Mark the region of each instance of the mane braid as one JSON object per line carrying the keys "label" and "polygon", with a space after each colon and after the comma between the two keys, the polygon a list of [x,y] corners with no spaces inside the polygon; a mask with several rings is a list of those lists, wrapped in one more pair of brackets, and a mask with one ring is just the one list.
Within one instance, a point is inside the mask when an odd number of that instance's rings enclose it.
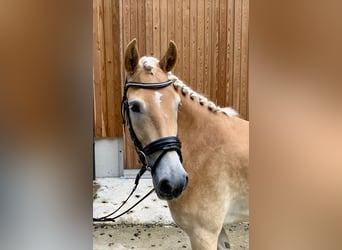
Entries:
{"label": "mane braid", "polygon": [[215,112],[221,112],[225,114],[230,117],[234,116],[238,116],[237,112],[231,108],[222,108],[218,106],[213,102],[207,99],[207,98],[193,90],[182,81],[176,76],[170,72],[169,71],[168,76],[169,80],[172,80],[174,86],[177,91],[179,88],[183,95],[189,95],[191,99],[192,100],[196,100],[199,104],[203,106],[207,106],[210,111]]}

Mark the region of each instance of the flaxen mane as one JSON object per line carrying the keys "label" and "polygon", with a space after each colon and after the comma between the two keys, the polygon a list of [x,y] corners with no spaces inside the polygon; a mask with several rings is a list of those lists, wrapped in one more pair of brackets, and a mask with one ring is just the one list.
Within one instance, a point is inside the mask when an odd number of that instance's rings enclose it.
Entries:
{"label": "flaxen mane", "polygon": [[[233,109],[229,107],[223,108],[222,108],[218,106],[213,102],[207,99],[207,98],[193,90],[182,81],[176,76],[170,72],[168,74],[168,78],[173,81],[173,84],[177,91],[179,88],[184,95],[189,95],[192,100],[197,101],[200,105],[205,106],[207,106],[210,111],[215,112],[220,112],[225,113],[228,117],[238,116],[238,112]],[[156,58],[152,57],[147,57],[145,56],[140,59],[140,66],[146,71],[151,74],[153,74],[153,69],[158,66],[157,65],[159,61]]]}
{"label": "flaxen mane", "polygon": [[200,105],[205,106],[207,106],[210,111],[217,112],[222,112],[231,117],[234,116],[238,116],[238,113],[233,109],[229,107],[225,108],[222,108],[218,106],[213,102],[208,100],[207,98],[193,90],[182,81],[176,76],[170,72],[168,74],[168,78],[173,81],[173,84],[177,91],[179,88],[184,95],[189,95],[191,99],[197,101]]}

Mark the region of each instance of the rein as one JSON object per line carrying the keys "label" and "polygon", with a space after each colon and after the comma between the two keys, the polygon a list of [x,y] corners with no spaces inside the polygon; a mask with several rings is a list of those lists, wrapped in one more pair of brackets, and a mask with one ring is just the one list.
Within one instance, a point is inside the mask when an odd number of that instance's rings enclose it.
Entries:
{"label": "rein", "polygon": [[[93,218],[93,221],[113,221],[123,215],[127,213],[151,194],[154,190],[154,188],[151,190],[135,204],[128,209],[113,218],[108,217],[114,214],[121,209],[123,205],[127,202],[132,195],[136,189],[139,183],[141,177],[148,169],[153,174],[160,161],[165,154],[170,151],[176,151],[178,155],[181,162],[182,162],[181,146],[181,142],[179,141],[178,137],[174,136],[164,137],[156,140],[143,147],[141,143],[137,137],[132,124],[129,107],[127,95],[128,89],[131,87],[147,89],[160,89],[171,85],[172,81],[170,80],[163,82],[154,83],[132,82],[128,82],[126,78],[121,105],[121,111],[122,121],[124,125],[128,125],[129,132],[137,153],[139,157],[139,160],[142,165],[135,179],[135,184],[131,192],[125,201],[113,212],[105,216],[98,218]],[[160,151],[161,152],[152,164],[149,160],[149,156]]]}

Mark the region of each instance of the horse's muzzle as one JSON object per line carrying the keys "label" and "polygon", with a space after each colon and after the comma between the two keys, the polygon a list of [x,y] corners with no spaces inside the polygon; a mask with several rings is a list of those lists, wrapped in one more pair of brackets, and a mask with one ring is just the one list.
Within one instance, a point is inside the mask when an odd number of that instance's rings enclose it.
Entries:
{"label": "horse's muzzle", "polygon": [[170,200],[178,198],[181,194],[186,188],[188,184],[188,177],[189,176],[185,175],[183,181],[173,182],[167,179],[164,179],[159,182],[156,188],[156,192],[159,198],[165,200]]}

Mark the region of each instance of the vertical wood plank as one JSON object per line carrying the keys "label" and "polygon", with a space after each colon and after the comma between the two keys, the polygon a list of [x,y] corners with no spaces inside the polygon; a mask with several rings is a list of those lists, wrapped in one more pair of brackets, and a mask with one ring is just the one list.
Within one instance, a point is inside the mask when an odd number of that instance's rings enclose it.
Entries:
{"label": "vertical wood plank", "polygon": [[100,0],[94,0],[93,5],[93,62],[93,68],[94,72],[93,79],[94,101],[94,129],[95,137],[99,137],[102,135],[102,131],[101,108],[101,102],[100,104],[101,98],[100,85],[101,77],[100,75],[101,71],[100,62],[100,47],[101,49],[100,42],[101,44],[99,31],[101,23],[99,13],[100,4]]}
{"label": "vertical wood plank", "polygon": [[103,8],[104,14],[103,12],[104,24],[104,57],[105,77],[104,86],[106,87],[107,103],[107,136],[112,136],[118,132],[114,130],[117,128],[115,119],[119,119],[118,118],[115,111],[115,104],[114,81],[113,53],[113,24],[112,19],[113,21],[112,10],[112,4],[111,0],[103,0]]}
{"label": "vertical wood plank", "polygon": [[217,100],[217,104],[221,106],[224,106],[226,102],[226,86],[227,88],[226,66],[227,42],[226,44],[227,23],[226,25],[227,17],[226,9],[227,5],[227,1],[225,0],[220,0],[219,5],[219,46],[218,51],[219,49],[218,58],[218,83]]}
{"label": "vertical wood plank", "polygon": [[234,25],[234,47],[233,78],[233,108],[234,108],[240,112],[240,97],[241,69],[241,0],[236,0],[235,3]]}
{"label": "vertical wood plank", "polygon": [[226,106],[232,106],[233,104],[233,63],[234,41],[234,4],[235,0],[228,0],[227,15],[227,45],[226,64],[227,86],[226,91],[226,95],[228,99],[226,102]]}
{"label": "vertical wood plank", "polygon": [[153,9],[153,5],[152,0],[146,0],[145,5],[146,17],[146,55],[153,55],[153,15],[152,17]]}
{"label": "vertical wood plank", "polygon": [[143,1],[139,0],[138,2],[137,0],[137,8],[138,24],[138,28],[137,33],[138,31],[137,39],[139,44],[139,50],[142,55],[145,55],[146,53],[146,18],[145,5],[145,1]]}
{"label": "vertical wood plank", "polygon": [[167,40],[168,36],[168,6],[167,0],[160,0],[160,10],[159,14],[160,18],[160,57],[162,57],[166,52],[168,47],[169,41]]}
{"label": "vertical wood plank", "polygon": [[211,51],[212,43],[211,31],[212,23],[212,0],[205,0],[205,8],[204,17],[205,21],[204,32],[204,73],[203,92],[206,96],[210,96],[210,86],[212,83],[211,75],[212,71],[211,59],[211,55],[212,49]]}
{"label": "vertical wood plank", "polygon": [[183,38],[182,34],[183,29],[182,14],[183,13],[182,8],[182,0],[175,0],[175,16],[174,14],[175,19],[174,24],[175,22],[175,43],[177,44],[178,56],[176,67],[175,66],[174,72],[175,74],[183,79],[184,79],[183,74]]}
{"label": "vertical wood plank", "polygon": [[114,116],[115,128],[114,132],[113,137],[121,137],[123,133],[122,129],[121,114],[120,110],[121,104],[122,91],[123,83],[123,78],[122,74],[123,70],[122,58],[121,29],[121,13],[120,4],[121,0],[112,0],[112,10],[113,24],[111,28],[113,29],[113,59],[112,63],[113,71],[114,104],[114,110],[115,114]]}
{"label": "vertical wood plank", "polygon": [[130,32],[131,34],[130,27],[130,1],[121,0],[122,6],[122,32],[122,36],[123,50],[125,49],[130,40]]}
{"label": "vertical wood plank", "polygon": [[124,165],[126,169],[132,169],[139,168],[139,164],[136,152],[134,149],[134,146],[130,138],[129,137],[129,133],[126,129],[126,131],[124,134]]}
{"label": "vertical wood plank", "polygon": [[182,10],[183,15],[182,18],[183,22],[182,29],[183,27],[182,33],[183,31],[182,44],[182,55],[181,53],[182,59],[182,75],[183,81],[187,83],[191,86],[190,83],[190,37],[189,33],[190,25],[190,4],[189,0],[185,0],[183,1]]}
{"label": "vertical wood plank", "polygon": [[175,9],[174,11],[175,5],[175,0],[167,0],[167,42],[169,42],[171,40],[175,40]]}
{"label": "vertical wood plank", "polygon": [[137,2],[139,1],[134,0],[130,0],[130,36],[129,40],[131,40],[134,38],[138,38],[138,19]]}
{"label": "vertical wood plank", "polygon": [[241,43],[241,90],[240,95],[241,93],[240,104],[240,113],[243,118],[248,119],[248,33],[249,17],[248,12],[249,14],[249,1],[247,0],[243,0],[242,3],[242,8],[241,13],[242,11]]}
{"label": "vertical wood plank", "polygon": [[204,44],[205,40],[205,36],[204,29],[205,25],[204,23],[205,19],[204,15],[205,7],[205,0],[201,0],[197,2],[197,17],[196,24],[197,22],[196,46],[197,50],[196,52],[197,56],[196,63],[197,61],[196,68],[196,88],[199,92],[203,93],[204,89],[203,87],[204,77],[204,52],[205,48]]}
{"label": "vertical wood plank", "polygon": [[190,53],[189,57],[191,62],[189,75],[190,77],[189,84],[192,88],[197,89],[197,83],[196,79],[197,71],[196,73],[197,49],[197,43],[196,45],[197,39],[197,0],[190,0],[190,12],[189,10],[190,16],[190,24],[189,28],[190,38],[190,49],[189,53]]}
{"label": "vertical wood plank", "polygon": [[98,71],[99,77],[100,92],[101,120],[101,136],[106,138],[107,134],[108,114],[107,111],[107,98],[106,83],[105,62],[105,58],[104,25],[104,17],[103,0],[99,1],[98,10],[98,18],[99,22],[98,27],[98,44],[99,72]]}
{"label": "vertical wood plank", "polygon": [[152,4],[153,4],[153,15],[152,13],[153,21],[153,38],[152,36],[153,42],[153,56],[157,58],[160,58],[160,17],[160,4],[159,0],[154,0]]}
{"label": "vertical wood plank", "polygon": [[211,45],[211,69],[212,73],[211,74],[210,95],[213,101],[217,103],[217,97],[218,75],[218,69],[217,71],[218,63],[218,59],[219,33],[219,0],[213,0],[212,15],[211,38],[212,36]]}

